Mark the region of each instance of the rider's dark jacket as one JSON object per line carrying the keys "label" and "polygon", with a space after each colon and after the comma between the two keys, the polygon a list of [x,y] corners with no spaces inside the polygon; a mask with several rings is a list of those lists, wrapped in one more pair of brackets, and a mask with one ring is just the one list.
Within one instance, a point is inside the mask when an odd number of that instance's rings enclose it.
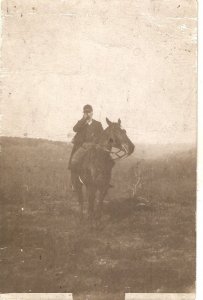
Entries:
{"label": "rider's dark jacket", "polygon": [[86,120],[82,118],[82,119],[77,122],[73,128],[73,131],[76,132],[76,133],[72,141],[73,145],[74,144],[71,154],[69,164],[70,165],[71,160],[74,153],[85,143],[98,143],[101,135],[103,131],[103,128],[101,123],[93,119],[91,124],[88,124]]}

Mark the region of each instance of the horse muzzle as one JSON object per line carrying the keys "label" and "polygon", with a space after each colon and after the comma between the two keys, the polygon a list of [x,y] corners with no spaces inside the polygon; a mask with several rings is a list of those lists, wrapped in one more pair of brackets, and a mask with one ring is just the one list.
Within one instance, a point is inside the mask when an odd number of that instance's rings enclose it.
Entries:
{"label": "horse muzzle", "polygon": [[122,144],[122,149],[125,153],[126,157],[127,156],[131,155],[134,151],[135,147],[134,144],[130,143],[131,144]]}

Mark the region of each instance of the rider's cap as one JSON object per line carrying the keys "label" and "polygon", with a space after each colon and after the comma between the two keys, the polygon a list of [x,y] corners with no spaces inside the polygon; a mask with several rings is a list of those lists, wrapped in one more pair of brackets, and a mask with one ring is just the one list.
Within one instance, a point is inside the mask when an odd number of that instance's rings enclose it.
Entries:
{"label": "rider's cap", "polygon": [[83,107],[83,112],[92,112],[93,110],[92,106],[88,104]]}

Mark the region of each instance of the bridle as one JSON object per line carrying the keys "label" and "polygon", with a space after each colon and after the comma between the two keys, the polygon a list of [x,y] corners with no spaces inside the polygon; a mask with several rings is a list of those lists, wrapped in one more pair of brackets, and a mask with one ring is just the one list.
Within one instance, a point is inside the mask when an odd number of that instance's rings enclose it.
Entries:
{"label": "bridle", "polygon": [[116,148],[117,150],[115,151],[111,151],[109,152],[111,156],[111,157],[113,160],[124,159],[128,157],[129,155],[125,148],[124,148],[125,150],[117,148]]}
{"label": "bridle", "polygon": [[110,150],[105,147],[102,147],[103,150],[109,153],[112,159],[113,160],[124,159],[128,157],[129,156],[128,152],[125,147],[124,145],[123,148],[124,149],[118,149],[120,148],[112,147],[116,149],[116,151],[114,151]]}

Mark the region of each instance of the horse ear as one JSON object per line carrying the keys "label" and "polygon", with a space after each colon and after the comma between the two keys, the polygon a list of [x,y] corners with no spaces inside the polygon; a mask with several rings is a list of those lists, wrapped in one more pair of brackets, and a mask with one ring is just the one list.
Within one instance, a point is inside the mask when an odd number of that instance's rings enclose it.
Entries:
{"label": "horse ear", "polygon": [[118,121],[119,127],[121,125],[121,121],[119,117]]}
{"label": "horse ear", "polygon": [[113,123],[107,118],[106,117],[106,121],[109,126]]}

